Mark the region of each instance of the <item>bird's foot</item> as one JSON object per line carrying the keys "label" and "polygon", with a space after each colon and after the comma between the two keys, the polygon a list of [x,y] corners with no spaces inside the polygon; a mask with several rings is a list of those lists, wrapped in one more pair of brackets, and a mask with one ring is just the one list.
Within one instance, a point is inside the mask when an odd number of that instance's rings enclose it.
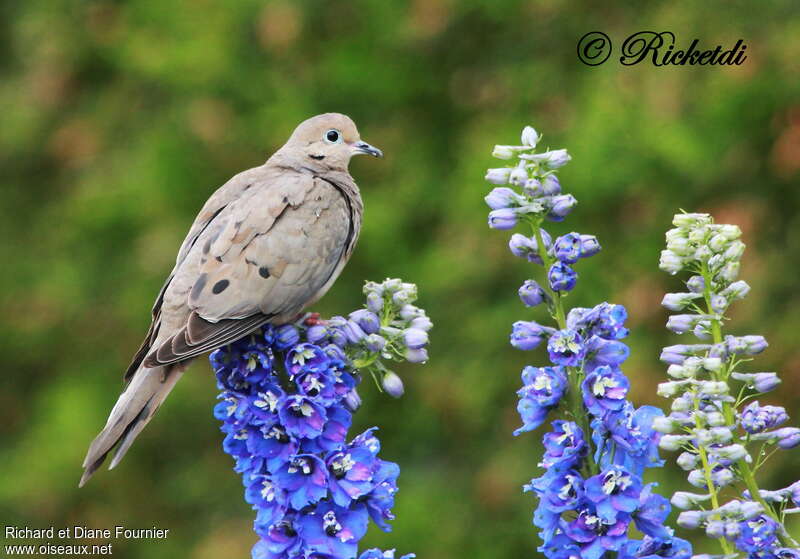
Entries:
{"label": "bird's foot", "polygon": [[305,317],[303,321],[304,325],[309,326],[308,327],[327,323],[321,318],[319,313],[313,312],[312,313],[308,313]]}

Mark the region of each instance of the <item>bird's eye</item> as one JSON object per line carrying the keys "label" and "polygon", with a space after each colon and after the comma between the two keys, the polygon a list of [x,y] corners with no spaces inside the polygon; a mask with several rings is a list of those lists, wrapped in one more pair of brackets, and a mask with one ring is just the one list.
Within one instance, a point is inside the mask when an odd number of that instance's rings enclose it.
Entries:
{"label": "bird's eye", "polygon": [[327,143],[340,143],[342,139],[341,135],[339,131],[335,129],[331,129],[324,133],[324,138]]}

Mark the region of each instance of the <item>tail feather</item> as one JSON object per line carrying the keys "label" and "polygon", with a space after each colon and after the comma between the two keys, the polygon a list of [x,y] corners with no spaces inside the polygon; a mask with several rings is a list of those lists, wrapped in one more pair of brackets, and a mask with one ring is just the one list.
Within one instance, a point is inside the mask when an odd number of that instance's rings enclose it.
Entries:
{"label": "tail feather", "polygon": [[154,415],[182,375],[186,365],[179,365],[170,367],[166,377],[157,393],[151,398],[135,419],[126,430],[121,438],[115,450],[109,469],[115,468],[122,459],[136,438]]}
{"label": "tail feather", "polygon": [[91,444],[83,463],[84,471],[78,486],[82,487],[101,465],[110,451],[117,446],[110,468],[115,467],[126,453],[137,436],[150,420],[182,374],[186,364],[173,365],[173,366],[150,368],[141,367],[135,374],[113,408],[105,426]]}

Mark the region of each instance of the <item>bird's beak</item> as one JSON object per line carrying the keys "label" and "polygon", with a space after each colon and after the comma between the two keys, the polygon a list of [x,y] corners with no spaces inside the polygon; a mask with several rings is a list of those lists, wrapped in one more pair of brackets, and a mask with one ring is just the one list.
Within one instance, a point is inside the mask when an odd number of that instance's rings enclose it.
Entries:
{"label": "bird's beak", "polygon": [[360,141],[352,145],[355,154],[366,154],[371,155],[375,157],[383,157],[383,152],[379,149],[363,141]]}

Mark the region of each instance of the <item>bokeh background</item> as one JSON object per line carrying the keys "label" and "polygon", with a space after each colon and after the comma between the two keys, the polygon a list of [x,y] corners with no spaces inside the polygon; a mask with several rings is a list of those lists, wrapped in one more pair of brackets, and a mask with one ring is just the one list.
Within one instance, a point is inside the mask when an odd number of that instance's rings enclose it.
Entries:
{"label": "bokeh background", "polygon": [[[121,387],[121,375],[148,324],[150,305],[197,210],[216,187],[236,172],[262,163],[302,119],[324,111],[350,113],[365,139],[385,150],[385,160],[356,159],[350,169],[362,187],[367,212],[360,245],[341,279],[316,309],[326,314],[347,312],[360,304],[362,281],[396,275],[419,284],[422,304],[436,323],[428,365],[401,367],[408,393],[395,401],[366,385],[355,428],[380,425],[384,456],[403,466],[393,534],[371,529],[365,543],[436,558],[512,558],[536,555],[537,538],[530,523],[533,500],[520,486],[538,472],[539,435],[512,438],[520,368],[543,361],[543,354],[515,352],[506,342],[512,321],[543,316],[520,305],[515,289],[536,270],[507,253],[507,234],[486,228],[483,175],[494,143],[515,143],[523,125],[532,124],[545,135],[544,145],[569,148],[574,160],[561,172],[562,182],[581,202],[567,222],[553,229],[597,234],[605,250],[580,266],[580,287],[569,300],[579,306],[610,300],[629,307],[632,355],[627,365],[634,402],[662,404],[654,390],[666,374],[658,359],[660,347],[678,341],[664,329],[660,297],[678,284],[656,267],[664,232],[677,209],[712,212],[719,221],[740,224],[748,246],[742,269],[753,293],[734,309],[731,332],[764,334],[772,344],[753,368],[780,371],[785,383],[762,401],[783,405],[800,420],[800,304],[797,262],[800,257],[800,21],[796,2],[728,2],[620,3],[421,0],[408,2],[112,1],[33,0],[0,3],[0,254],[5,272],[0,275],[0,513],[4,524],[169,527],[165,542],[116,542],[115,558],[246,557],[253,542],[252,517],[211,413],[216,391],[207,361],[196,362],[117,471],[101,471],[83,491],[76,488],[85,448],[102,424]],[[613,57],[602,67],[586,67],[576,59],[576,42],[586,31],[603,30],[615,41],[643,29],[672,30],[684,46],[696,38],[709,47],[746,41],[748,60],[739,67],[621,67]],[[781,454],[764,471],[765,486],[781,487],[797,478],[798,455]],[[665,471],[651,474],[668,494],[686,483],[671,461]]]}

